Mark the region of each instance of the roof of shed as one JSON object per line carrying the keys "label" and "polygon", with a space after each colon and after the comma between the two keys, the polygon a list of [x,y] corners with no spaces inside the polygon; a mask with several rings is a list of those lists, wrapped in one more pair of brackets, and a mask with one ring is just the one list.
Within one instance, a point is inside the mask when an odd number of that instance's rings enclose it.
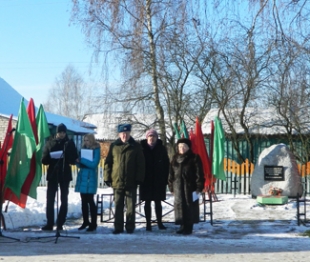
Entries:
{"label": "roof of shed", "polygon": [[[12,113],[13,119],[17,120],[19,110],[21,101],[23,96],[20,94],[11,86],[4,80],[0,76],[0,94],[1,92],[0,101],[0,115],[5,117],[9,117]],[[47,120],[50,125],[57,126],[61,123],[65,124],[68,130],[79,134],[92,133],[96,132],[93,130],[97,127],[95,125],[82,121],[75,120],[71,118],[66,117],[47,112],[45,112]],[[27,107],[28,103],[28,100],[24,99],[25,106]],[[36,107],[36,111],[39,109]]]}

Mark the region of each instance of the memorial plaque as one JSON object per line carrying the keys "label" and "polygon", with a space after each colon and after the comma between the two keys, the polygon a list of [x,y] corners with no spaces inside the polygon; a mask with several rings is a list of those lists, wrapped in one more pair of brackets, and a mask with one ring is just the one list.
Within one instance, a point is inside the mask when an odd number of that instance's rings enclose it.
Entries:
{"label": "memorial plaque", "polygon": [[271,166],[265,165],[264,168],[264,179],[268,181],[284,181],[284,170],[283,166]]}

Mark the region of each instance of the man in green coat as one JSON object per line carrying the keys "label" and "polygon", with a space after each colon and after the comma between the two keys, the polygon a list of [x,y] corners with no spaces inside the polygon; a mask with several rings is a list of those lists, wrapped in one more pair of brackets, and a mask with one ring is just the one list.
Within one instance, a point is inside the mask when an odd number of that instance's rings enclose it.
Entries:
{"label": "man in green coat", "polygon": [[145,164],[144,157],[141,145],[132,138],[130,134],[131,132],[131,124],[122,124],[118,126],[119,138],[111,144],[105,163],[104,172],[104,180],[107,186],[112,186],[114,192],[115,212],[114,229],[113,234],[118,234],[123,232],[124,226],[124,205],[126,200],[126,224],[125,226],[127,233],[133,233],[135,228],[135,207],[137,195],[137,186],[143,182],[145,174]]}

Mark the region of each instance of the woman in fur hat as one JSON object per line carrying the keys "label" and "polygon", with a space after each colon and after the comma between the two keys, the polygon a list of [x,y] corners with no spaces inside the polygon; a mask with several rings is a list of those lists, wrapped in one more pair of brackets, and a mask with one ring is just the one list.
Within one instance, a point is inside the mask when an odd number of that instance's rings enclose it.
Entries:
{"label": "woman in fur hat", "polygon": [[[88,227],[87,231],[92,231],[96,230],[97,226],[97,211],[96,206],[94,200],[94,194],[96,194],[98,181],[98,166],[100,159],[100,143],[96,142],[93,134],[85,134],[82,149],[87,149],[92,151],[92,158],[88,159],[81,154],[81,157],[77,159],[77,165],[80,169],[76,181],[75,192],[80,192],[82,209],[83,223],[79,229],[82,230]],[[91,223],[89,220],[89,210],[91,217]]]}
{"label": "woman in fur hat", "polygon": [[202,164],[200,157],[192,152],[191,147],[191,141],[185,137],[177,141],[177,152],[173,157],[171,162],[168,182],[169,190],[173,193],[174,197],[175,224],[180,225],[180,229],[176,232],[179,234],[187,235],[192,233],[193,228],[193,224],[199,222],[199,201],[194,199],[193,200],[193,195],[198,194],[203,190],[204,182],[204,178]]}

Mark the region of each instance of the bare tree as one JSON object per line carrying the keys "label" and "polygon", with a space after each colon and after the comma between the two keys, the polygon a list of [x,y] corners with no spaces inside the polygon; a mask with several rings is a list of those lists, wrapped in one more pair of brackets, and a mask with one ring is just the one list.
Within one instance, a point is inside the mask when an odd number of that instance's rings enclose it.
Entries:
{"label": "bare tree", "polygon": [[92,104],[92,88],[88,87],[81,76],[72,65],[68,65],[58,78],[56,77],[54,85],[49,89],[47,102],[44,105],[45,110],[49,112],[69,117],[78,120],[83,120],[85,114],[90,112]]}
{"label": "bare tree", "polygon": [[[249,157],[252,162],[254,160],[251,118],[260,114],[260,108],[268,106],[276,106],[280,118],[278,122],[271,124],[285,127],[291,150],[295,152],[297,144],[292,140],[296,139],[296,133],[301,134],[298,140],[303,141],[302,145],[303,159],[309,155],[305,129],[309,120],[309,115],[306,110],[309,93],[309,82],[307,77],[309,69],[309,62],[308,58],[310,34],[305,29],[309,24],[309,5],[304,1],[285,1],[265,0],[263,1],[218,1],[218,5],[213,7],[218,11],[219,22],[213,25],[221,29],[221,33],[212,38],[213,42],[211,47],[216,55],[212,56],[205,55],[199,63],[199,75],[201,80],[209,89],[216,102],[212,105],[222,111],[230,130],[231,140],[241,162],[245,159],[239,148],[239,139],[246,139],[249,150]],[[242,15],[238,12],[247,6],[248,13]],[[242,136],[236,132],[237,125],[243,129]],[[240,8],[236,10],[234,4],[241,3]],[[257,108],[254,112],[251,108]]]}
{"label": "bare tree", "polygon": [[[308,79],[297,72],[297,65],[304,69],[303,74],[308,75],[309,61],[308,57],[309,51],[309,5],[307,1],[279,0],[252,0],[248,1],[214,0],[207,1],[201,0],[184,1],[166,0],[132,0],[128,1],[88,0],[83,1],[73,0],[73,19],[82,25],[87,39],[94,49],[94,55],[98,60],[103,56],[105,68],[113,68],[110,61],[116,61],[121,69],[122,79],[118,84],[106,89],[105,95],[102,100],[110,105],[110,110],[118,105],[124,111],[132,113],[139,112],[149,113],[156,112],[156,119],[151,123],[158,125],[164,141],[174,140],[173,135],[167,139],[167,127],[172,127],[174,122],[180,123],[184,118],[189,119],[189,124],[197,115],[201,121],[212,106],[222,112],[229,126],[232,140],[241,162],[245,159],[239,147],[240,134],[236,132],[236,124],[243,128],[243,137],[247,142],[251,161],[253,161],[253,141],[250,123],[255,114],[259,114],[259,107],[272,105],[265,97],[279,97],[282,101],[278,104],[279,112],[288,112],[293,110],[283,111],[285,99],[296,99],[296,89],[299,95],[298,102],[304,96],[308,96]],[[298,132],[304,128],[300,121],[291,122],[292,126],[287,131]],[[291,47],[289,52],[280,46],[283,42]],[[302,104],[290,101],[290,109]],[[250,108],[258,108],[253,113],[247,114]],[[304,107],[299,109],[305,109],[307,104],[303,102]],[[282,114],[283,121],[287,114]]]}
{"label": "bare tree", "polygon": [[[102,55],[107,62],[112,52],[117,61],[121,61],[123,82],[115,93],[115,85],[110,93],[118,94],[114,97],[116,102],[123,102],[130,111],[144,110],[148,113],[152,107],[156,114],[156,123],[159,128],[162,139],[166,144],[166,126],[173,121],[179,121],[185,110],[177,111],[177,103],[190,101],[181,96],[185,93],[178,89],[188,84],[190,75],[193,70],[195,61],[187,61],[189,68],[184,63],[180,69],[179,67],[183,63],[177,59],[183,57],[183,62],[192,54],[192,60],[197,55],[185,49],[189,47],[193,50],[194,43],[189,45],[191,33],[198,34],[193,25],[194,20],[198,25],[200,20],[198,13],[202,14],[197,5],[198,1],[153,0],[109,1],[105,0],[85,1],[73,0],[73,19],[82,25],[87,38],[93,45],[97,59]],[[178,115],[169,115],[173,106]],[[177,75],[182,78],[171,81]],[[187,87],[187,97],[190,97],[190,91]],[[177,55],[178,47],[182,53]],[[182,41],[187,43],[182,47]],[[178,98],[172,97],[178,94]],[[187,104],[183,103],[183,109]],[[182,73],[188,74],[183,77]],[[169,120],[167,124],[167,113]],[[195,92],[194,87],[191,92]]]}
{"label": "bare tree", "polygon": [[308,77],[310,69],[309,58],[309,46],[310,34],[307,29],[310,24],[309,16],[310,14],[310,6],[308,1],[302,0],[292,1],[294,0],[265,0],[263,1],[253,1],[253,6],[258,6],[263,9],[262,18],[269,39],[273,42],[272,57],[269,68],[271,77],[265,82],[268,87],[265,105],[276,109],[277,120],[269,124],[269,127],[280,128],[285,129],[285,139],[288,143],[290,149],[301,163],[306,163],[309,159],[310,152],[309,145],[310,138],[308,126],[310,122],[310,118],[308,110],[309,106],[310,85]]}
{"label": "bare tree", "polygon": [[285,40],[282,44],[277,46],[277,59],[274,68],[273,76],[270,82],[270,95],[267,103],[275,108],[278,116],[278,121],[274,122],[272,127],[278,127],[283,128],[286,132],[285,136],[291,151],[292,151],[300,162],[305,163],[309,161],[310,149],[310,139],[309,135],[310,131],[308,127],[310,122],[310,117],[308,109],[310,105],[310,86],[308,78],[310,69],[309,65],[309,55],[302,49],[294,48],[296,47]]}

